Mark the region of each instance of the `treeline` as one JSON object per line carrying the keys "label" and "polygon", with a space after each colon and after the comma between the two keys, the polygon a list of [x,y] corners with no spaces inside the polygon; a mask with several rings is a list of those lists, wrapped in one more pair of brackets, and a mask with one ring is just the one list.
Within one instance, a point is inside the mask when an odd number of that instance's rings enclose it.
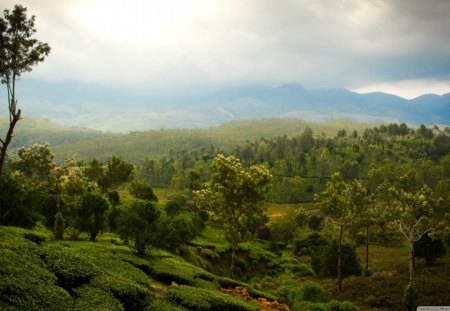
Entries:
{"label": "treeline", "polygon": [[429,128],[423,125],[416,129],[410,128],[403,124],[392,124],[366,129],[361,134],[355,131],[340,130],[334,137],[327,137],[323,134],[316,134],[307,126],[301,134],[288,137],[287,135],[270,138],[261,138],[231,147],[216,148],[213,146],[196,148],[189,150],[184,149],[172,150],[165,156],[159,159],[145,159],[137,165],[135,174],[155,187],[171,187],[181,190],[196,190],[201,182],[209,180],[209,162],[216,154],[220,153],[232,155],[240,159],[244,166],[263,164],[267,166],[273,176],[272,189],[267,196],[268,201],[294,203],[312,201],[315,193],[322,191],[326,182],[334,172],[340,172],[345,180],[359,179],[367,180],[369,171],[374,164],[393,163],[399,164],[413,162],[418,166],[439,166],[442,158],[448,155],[450,150],[450,130],[446,128],[442,130],[437,127]]}

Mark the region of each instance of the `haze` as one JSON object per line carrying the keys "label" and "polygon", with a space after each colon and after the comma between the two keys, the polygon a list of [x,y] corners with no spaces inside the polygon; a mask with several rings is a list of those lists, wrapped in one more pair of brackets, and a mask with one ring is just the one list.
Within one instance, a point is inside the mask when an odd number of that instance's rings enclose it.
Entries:
{"label": "haze", "polygon": [[[95,84],[144,95],[185,95],[237,86],[258,84],[275,86],[290,82],[298,82],[309,88],[326,87],[344,87],[361,92],[382,91],[410,98],[426,93],[445,94],[450,90],[450,2],[445,0],[421,1],[301,1],[250,0],[246,1],[178,0],[128,1],[84,0],[76,1],[21,1],[37,19],[38,39],[49,43],[53,47],[49,58],[24,77],[50,82],[75,81]],[[0,8],[12,8],[17,1],[4,0]]]}

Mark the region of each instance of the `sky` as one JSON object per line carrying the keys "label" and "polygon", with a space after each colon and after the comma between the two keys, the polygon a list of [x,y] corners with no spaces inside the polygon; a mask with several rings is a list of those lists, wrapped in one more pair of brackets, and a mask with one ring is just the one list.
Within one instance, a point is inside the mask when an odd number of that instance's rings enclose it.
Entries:
{"label": "sky", "polygon": [[[360,92],[382,91],[410,98],[426,93],[444,94],[450,92],[450,1],[445,0],[239,0],[82,0],[23,0],[19,2],[28,8],[29,14],[36,15],[36,38],[50,44],[52,51],[46,60],[24,76],[53,82],[70,81],[93,83],[147,95],[190,94],[243,85],[278,85],[295,82],[303,84],[306,88],[343,87]],[[17,1],[1,0],[0,9],[12,9]]]}

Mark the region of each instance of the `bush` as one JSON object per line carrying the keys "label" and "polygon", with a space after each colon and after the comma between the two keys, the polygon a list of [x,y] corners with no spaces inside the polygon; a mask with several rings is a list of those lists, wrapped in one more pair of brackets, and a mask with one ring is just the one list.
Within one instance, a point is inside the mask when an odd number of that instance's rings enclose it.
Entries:
{"label": "bush", "polygon": [[255,311],[260,309],[258,306],[229,296],[219,292],[215,291],[187,286],[180,285],[168,288],[166,294],[169,300],[190,310],[196,310],[201,311],[205,310],[226,311]]}
{"label": "bush", "polygon": [[314,302],[324,302],[326,301],[326,297],[325,293],[323,289],[318,283],[311,281],[305,281],[302,285],[301,289],[302,295],[302,300],[304,300]]}
{"label": "bush", "polygon": [[341,302],[333,301],[329,303],[329,310],[332,311],[358,311],[359,309],[354,305],[350,302],[348,301]]}
{"label": "bush", "polygon": [[129,184],[128,189],[128,190],[133,197],[144,200],[153,201],[157,202],[159,200],[158,199],[154,193],[150,185],[148,185],[145,181],[141,180],[134,180]]}
{"label": "bush", "polygon": [[83,286],[76,288],[74,292],[76,298],[74,301],[74,311],[123,311],[124,308],[120,301],[115,298],[112,294],[102,289],[84,285]]}
{"label": "bush", "polygon": [[293,311],[329,311],[328,305],[324,303],[315,303],[308,301],[304,301],[298,300],[293,303],[292,308]]}
{"label": "bush", "polygon": [[126,310],[144,310],[149,303],[151,297],[148,290],[144,287],[129,279],[116,275],[102,275],[97,277],[91,282],[91,286],[99,288],[110,292],[122,303]]}
{"label": "bush", "polygon": [[55,274],[58,279],[58,285],[70,292],[74,288],[84,284],[88,284],[94,277],[100,273],[100,269],[94,265],[89,257],[78,250],[69,248],[59,245],[48,245],[41,250],[41,257],[51,271]]}
{"label": "bush", "polygon": [[[337,277],[337,265],[338,259],[337,250],[338,246],[336,240],[331,244],[320,247],[314,251],[311,257],[311,263],[314,270],[317,274],[330,277]],[[362,269],[357,256],[354,248],[347,244],[343,244],[342,247],[343,256],[342,257],[343,267],[342,271],[343,277],[351,275],[361,275]]]}
{"label": "bush", "polygon": [[418,297],[418,293],[419,294],[417,289],[414,285],[413,283],[409,283],[405,288],[404,290],[403,301],[405,308],[410,311],[414,310],[414,305]]}
{"label": "bush", "polygon": [[308,222],[308,227],[313,230],[318,231],[319,231],[322,229],[323,225],[323,218],[319,216],[315,215],[313,215],[309,217]]}
{"label": "bush", "polygon": [[23,227],[24,228],[31,228],[35,226],[37,219],[37,215],[34,210],[30,191],[28,190],[16,180],[10,176],[4,174],[0,176],[0,225]]}
{"label": "bush", "polygon": [[426,233],[420,240],[415,243],[414,253],[416,258],[424,258],[427,266],[431,266],[435,263],[438,258],[445,256],[446,252],[445,244],[442,238],[438,238],[434,239],[430,238]]}
{"label": "bush", "polygon": [[45,236],[44,236],[37,234],[29,232],[28,232],[24,234],[24,238],[33,242],[39,245],[44,242],[46,241],[46,240]]}
{"label": "bush", "polygon": [[313,233],[306,238],[299,240],[295,240],[294,243],[293,249],[293,253],[298,256],[303,256],[301,255],[309,256],[316,250],[320,247],[324,246],[329,244],[328,240],[327,240],[317,233]]}
{"label": "bush", "polygon": [[3,247],[0,248],[0,307],[3,311],[3,304],[13,309],[22,310],[35,310],[50,311],[71,310],[72,299],[68,293],[60,287],[54,285],[57,279],[53,274],[45,269],[42,262],[37,255],[37,250],[34,252],[24,243],[16,239],[17,250],[10,249]]}

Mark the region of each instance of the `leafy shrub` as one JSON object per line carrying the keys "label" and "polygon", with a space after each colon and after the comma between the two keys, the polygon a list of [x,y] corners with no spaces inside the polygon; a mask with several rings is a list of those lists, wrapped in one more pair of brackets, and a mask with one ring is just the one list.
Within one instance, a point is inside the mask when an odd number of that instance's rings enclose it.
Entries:
{"label": "leafy shrub", "polygon": [[102,289],[84,285],[77,288],[74,291],[76,299],[74,301],[74,311],[123,311],[124,309],[123,305],[110,293]]}
{"label": "leafy shrub", "polygon": [[190,310],[197,310],[201,311],[205,310],[230,311],[246,311],[259,310],[259,307],[253,304],[229,296],[216,291],[181,285],[172,287],[167,290],[166,294],[169,300],[173,301],[173,302],[189,309]]}
{"label": "leafy shrub", "polygon": [[185,311],[186,309],[171,302],[166,299],[157,297],[155,297],[150,303],[146,309],[148,311],[160,311],[158,310],[165,311]]}
{"label": "leafy shrub", "polygon": [[311,229],[316,231],[320,231],[322,229],[323,225],[323,218],[317,215],[311,215],[308,220],[308,227]]}
{"label": "leafy shrub", "polygon": [[445,245],[443,238],[439,238],[433,239],[426,234],[420,240],[415,243],[414,254],[417,258],[424,258],[427,266],[432,266],[438,258],[442,257],[446,254],[446,250]]}
{"label": "leafy shrub", "polygon": [[359,309],[349,301],[340,302],[336,301],[333,301],[329,303],[329,310],[332,311],[358,311]]}
{"label": "leafy shrub", "polygon": [[153,190],[150,185],[148,185],[145,181],[141,180],[134,180],[129,184],[128,189],[128,190],[133,197],[144,200],[153,201],[157,202],[159,200],[158,199],[154,193]]}
{"label": "leafy shrub", "polygon": [[144,310],[149,303],[150,298],[150,294],[146,288],[127,278],[122,277],[117,275],[102,275],[93,279],[91,286],[95,287],[111,292],[116,299],[117,299],[122,303],[126,310]]}
{"label": "leafy shrub", "polygon": [[100,273],[100,269],[94,265],[89,257],[78,250],[65,247],[61,245],[48,245],[42,249],[41,257],[45,262],[49,269],[55,274],[58,279],[58,284],[66,290],[71,291],[71,289],[90,282],[92,278]]}
{"label": "leafy shrub", "polygon": [[180,213],[170,217],[165,215],[159,218],[156,226],[157,228],[156,233],[157,237],[155,243],[157,246],[171,250],[175,250],[181,246],[181,245],[185,244],[194,238],[196,234],[196,232],[191,216],[184,213]]}
{"label": "leafy shrub", "polygon": [[33,242],[39,245],[44,242],[45,242],[46,239],[45,236],[44,236],[30,232],[28,232],[24,234],[24,238]]}
{"label": "leafy shrub", "polygon": [[23,186],[20,182],[10,176],[4,174],[0,176],[0,225],[6,225],[27,228],[32,228],[36,223],[37,217],[32,200],[30,191]]}
{"label": "leafy shrub", "polygon": [[324,303],[315,303],[308,301],[304,301],[298,300],[293,303],[292,308],[293,311],[329,311],[328,305]]}
{"label": "leafy shrub", "polygon": [[302,284],[301,288],[302,294],[302,300],[304,300],[314,302],[324,302],[326,301],[326,297],[325,293],[323,289],[318,283],[311,281],[306,281]]}
{"label": "leafy shrub", "polygon": [[417,289],[413,283],[408,283],[404,290],[403,301],[405,308],[410,311],[414,309],[414,305],[418,297],[419,293]]}
{"label": "leafy shrub", "polygon": [[314,272],[311,267],[305,264],[301,263],[286,263],[281,265],[282,268],[289,271],[297,276],[309,276],[314,275]]}
{"label": "leafy shrub", "polygon": [[18,250],[9,249],[4,247],[0,247],[0,306],[3,311],[2,303],[11,308],[19,310],[44,310],[48,311],[57,310],[71,310],[71,306],[72,300],[68,293],[61,288],[55,285],[57,278],[50,272],[45,269],[37,254],[32,252],[27,246],[20,243],[20,240],[16,240]]}
{"label": "leafy shrub", "polygon": [[295,255],[303,255],[310,256],[312,253],[314,251],[318,248],[325,245],[328,245],[329,242],[319,234],[318,233],[314,233],[305,238],[300,240],[296,240],[294,241],[293,252]]}
{"label": "leafy shrub", "polygon": [[[314,251],[311,257],[311,263],[314,270],[317,274],[325,276],[336,277],[337,275],[337,265],[338,259],[337,250],[338,246],[335,240],[332,244],[326,245],[321,247]],[[343,267],[342,272],[344,277],[351,275],[360,275],[362,270],[362,269],[357,256],[354,248],[347,244],[343,244],[342,247],[343,256],[342,254]]]}

